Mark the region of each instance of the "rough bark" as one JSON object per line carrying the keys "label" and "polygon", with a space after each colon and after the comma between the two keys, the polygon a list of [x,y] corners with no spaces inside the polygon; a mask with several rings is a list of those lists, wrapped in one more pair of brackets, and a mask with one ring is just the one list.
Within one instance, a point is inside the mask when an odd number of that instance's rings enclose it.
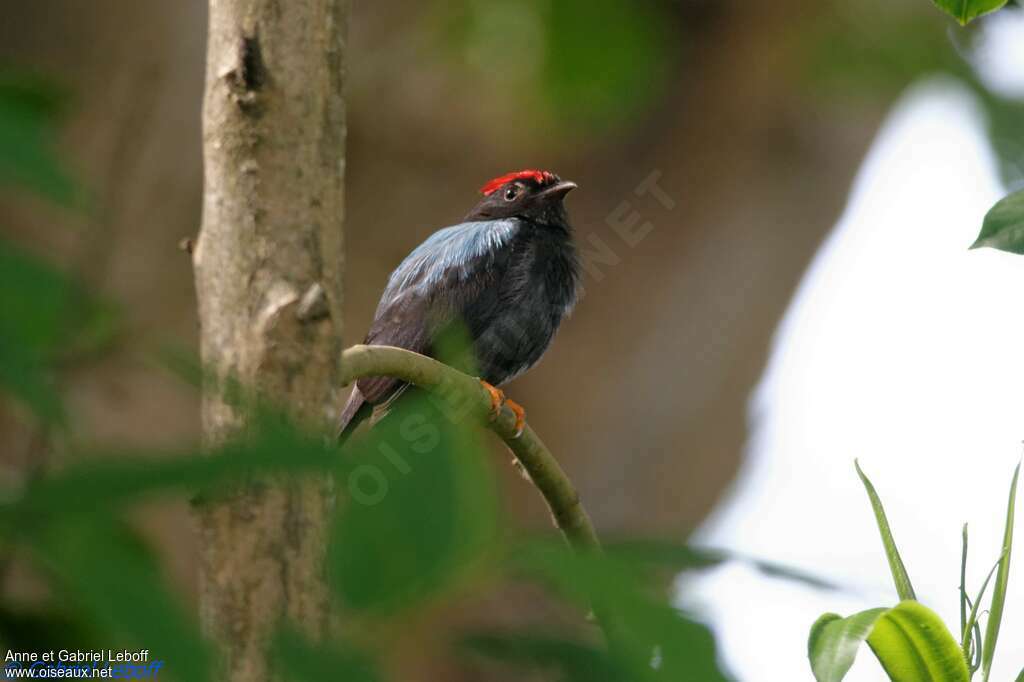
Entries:
{"label": "rough bark", "polygon": [[[205,172],[202,226],[193,253],[200,322],[202,362],[220,377],[233,376],[309,421],[329,418],[336,409],[334,390],[340,355],[342,241],[345,109],[342,92],[348,0],[294,0],[285,7],[277,0],[211,0],[203,127]],[[332,492],[328,481],[287,482],[255,479],[240,485],[228,498],[201,508],[200,612],[205,631],[221,648],[224,681],[255,682],[270,678],[263,652],[271,629],[285,616],[315,637],[327,629],[329,600],[323,576],[323,553]],[[245,433],[245,417],[211,389],[203,397],[204,440],[209,447]]]}

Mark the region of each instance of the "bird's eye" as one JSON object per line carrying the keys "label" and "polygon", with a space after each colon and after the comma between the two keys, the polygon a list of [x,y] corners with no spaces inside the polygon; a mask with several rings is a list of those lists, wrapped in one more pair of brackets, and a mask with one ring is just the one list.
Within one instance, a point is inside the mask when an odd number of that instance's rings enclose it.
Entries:
{"label": "bird's eye", "polygon": [[504,197],[505,200],[510,202],[514,200],[518,196],[519,190],[518,186],[513,185],[508,188],[505,192]]}

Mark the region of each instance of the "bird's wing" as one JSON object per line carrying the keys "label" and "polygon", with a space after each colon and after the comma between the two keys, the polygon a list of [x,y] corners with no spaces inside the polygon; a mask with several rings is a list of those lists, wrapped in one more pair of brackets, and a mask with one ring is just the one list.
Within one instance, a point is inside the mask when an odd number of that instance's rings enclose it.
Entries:
{"label": "bird's wing", "polygon": [[[500,264],[507,255],[502,247],[508,245],[519,225],[516,219],[468,222],[442,229],[430,236],[399,265],[390,277],[377,309],[374,320],[365,342],[372,345],[391,345],[426,354],[430,354],[434,333],[454,321],[490,289],[493,282],[500,274]],[[368,403],[375,404],[387,399],[403,383],[390,377],[370,377],[361,380],[357,385]],[[471,337],[481,320],[466,320]]]}

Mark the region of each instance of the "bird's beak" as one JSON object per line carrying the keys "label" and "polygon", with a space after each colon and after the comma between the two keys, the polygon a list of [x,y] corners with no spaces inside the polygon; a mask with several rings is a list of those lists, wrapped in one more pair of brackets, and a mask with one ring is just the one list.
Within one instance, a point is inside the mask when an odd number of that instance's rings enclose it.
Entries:
{"label": "bird's beak", "polygon": [[570,191],[578,187],[576,183],[569,181],[562,181],[545,190],[541,194],[544,196],[559,199],[563,198]]}

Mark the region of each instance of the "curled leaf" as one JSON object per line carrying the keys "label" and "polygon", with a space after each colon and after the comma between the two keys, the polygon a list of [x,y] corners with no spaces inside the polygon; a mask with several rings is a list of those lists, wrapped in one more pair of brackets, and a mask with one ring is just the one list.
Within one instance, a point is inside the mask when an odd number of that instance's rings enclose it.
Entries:
{"label": "curled leaf", "polygon": [[930,682],[937,679],[946,682],[970,682],[970,674],[957,642],[936,614],[918,602],[907,599],[891,609],[875,608],[843,618],[835,614],[825,614],[812,626],[808,642],[808,653],[813,674],[818,682],[840,682],[851,668],[861,643],[866,641],[893,682]]}

